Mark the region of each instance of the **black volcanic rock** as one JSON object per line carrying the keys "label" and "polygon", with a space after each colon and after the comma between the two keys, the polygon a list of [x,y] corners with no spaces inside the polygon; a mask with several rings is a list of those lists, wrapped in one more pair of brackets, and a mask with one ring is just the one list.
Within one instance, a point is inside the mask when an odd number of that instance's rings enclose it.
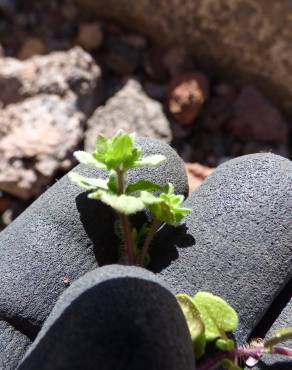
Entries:
{"label": "black volcanic rock", "polygon": [[220,166],[214,172],[184,204],[194,210],[187,218],[184,227],[172,232],[166,228],[161,231],[154,244],[151,269],[156,272],[165,280],[175,293],[184,292],[193,295],[199,290],[209,291],[226,299],[239,313],[240,325],[237,335],[238,341],[244,341],[264,314],[277,295],[292,276],[292,230],[291,226],[292,210],[292,162],[279,156],[271,154],[255,154],[237,158]]}
{"label": "black volcanic rock", "polygon": [[30,343],[30,339],[7,323],[7,322],[0,320],[0,370],[14,370],[22,358],[26,350]]}
{"label": "black volcanic rock", "polygon": [[[70,183],[66,175],[43,194],[10,225],[0,234],[0,277],[1,281],[0,298],[0,318],[10,322],[21,331],[31,337],[35,337],[43,322],[49,314],[59,296],[66,289],[66,279],[73,281],[99,265],[114,262],[119,242],[113,232],[114,213],[106,206],[93,200],[89,200],[83,190]],[[158,181],[161,185],[171,181],[179,193],[187,193],[187,182],[182,161],[178,156],[168,145],[155,140],[139,138],[136,143],[144,148],[145,155],[164,153],[168,160],[158,168],[152,169],[147,168],[133,171],[129,177],[131,181],[141,178]],[[78,166],[74,171],[91,176],[104,176],[103,172]]]}
{"label": "black volcanic rock", "polygon": [[75,282],[61,296],[36,339],[17,370],[89,370],[93,369],[106,370],[116,370],[120,369],[135,370],[189,370],[195,368],[193,350],[191,339],[185,320],[174,296],[159,281],[155,275],[141,268],[112,265],[99,268],[90,272]]}

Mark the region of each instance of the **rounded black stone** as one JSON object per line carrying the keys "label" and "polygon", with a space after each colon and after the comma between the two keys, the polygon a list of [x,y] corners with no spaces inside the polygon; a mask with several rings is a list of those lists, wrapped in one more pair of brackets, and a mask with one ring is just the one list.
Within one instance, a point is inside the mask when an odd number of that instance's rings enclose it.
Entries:
{"label": "rounded black stone", "polygon": [[184,204],[194,210],[187,218],[184,226],[176,230],[164,228],[153,244],[152,263],[151,269],[160,275],[165,280],[175,293],[185,292],[193,296],[198,290],[209,291],[224,298],[237,310],[240,320],[240,325],[237,335],[238,341],[245,341],[253,329],[290,278],[292,273],[292,162],[282,157],[271,154],[256,154],[236,158],[218,167],[215,171]]}
{"label": "rounded black stone", "polygon": [[30,339],[21,333],[5,321],[0,320],[0,370],[14,370],[22,358],[26,350],[30,344]]}
{"label": "rounded black stone", "polygon": [[[113,228],[115,217],[110,208],[97,201],[89,200],[83,190],[70,183],[66,175],[43,194],[10,225],[0,235],[0,278],[1,282],[0,297],[0,317],[10,322],[21,331],[31,337],[36,335],[43,322],[50,312],[59,296],[66,287],[66,279],[73,281],[98,266],[116,261],[116,256],[120,241],[114,235]],[[164,186],[169,181],[173,183],[178,193],[186,193],[188,189],[183,162],[170,146],[157,140],[140,138],[135,142],[142,147],[145,155],[164,154],[168,160],[158,168],[143,168],[130,172],[129,181],[134,181],[140,179],[153,180]],[[85,175],[95,177],[105,177],[105,172],[79,166],[73,170]]]}
{"label": "rounded black stone", "polygon": [[93,369],[108,370],[126,369],[131,370],[186,370],[195,369],[193,348],[186,322],[174,296],[159,281],[156,276],[146,270],[136,267],[127,267],[119,265],[110,265],[95,270],[88,273],[74,283],[63,293],[33,344],[17,370],[89,370]]}

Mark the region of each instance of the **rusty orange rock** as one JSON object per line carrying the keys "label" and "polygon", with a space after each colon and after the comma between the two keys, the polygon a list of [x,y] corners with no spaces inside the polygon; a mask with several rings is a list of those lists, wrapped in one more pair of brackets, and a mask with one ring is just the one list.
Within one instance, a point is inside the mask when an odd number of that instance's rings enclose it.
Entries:
{"label": "rusty orange rock", "polygon": [[199,114],[204,103],[208,99],[209,93],[209,82],[206,76],[200,72],[195,72],[191,73],[185,74],[176,77],[171,81],[168,87],[166,102],[166,107],[169,112],[177,122],[183,125],[191,125]]}

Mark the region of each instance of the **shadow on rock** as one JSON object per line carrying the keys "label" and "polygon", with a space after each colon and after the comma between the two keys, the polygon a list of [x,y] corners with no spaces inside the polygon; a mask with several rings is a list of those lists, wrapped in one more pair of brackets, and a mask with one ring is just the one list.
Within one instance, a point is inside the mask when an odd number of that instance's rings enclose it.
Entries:
{"label": "shadow on rock", "polygon": [[167,226],[163,227],[154,240],[151,250],[151,259],[150,270],[156,273],[161,272],[165,268],[170,265],[172,261],[176,260],[179,256],[177,248],[187,248],[195,246],[196,242],[194,237],[189,233],[186,224],[179,225],[181,226],[175,227]]}
{"label": "shadow on rock", "polygon": [[86,192],[79,194],[76,198],[76,205],[85,231],[89,239],[92,241],[94,253],[99,266],[112,263],[118,260],[119,241],[114,232],[114,224],[116,220],[116,215],[111,208],[101,202],[88,199]]}

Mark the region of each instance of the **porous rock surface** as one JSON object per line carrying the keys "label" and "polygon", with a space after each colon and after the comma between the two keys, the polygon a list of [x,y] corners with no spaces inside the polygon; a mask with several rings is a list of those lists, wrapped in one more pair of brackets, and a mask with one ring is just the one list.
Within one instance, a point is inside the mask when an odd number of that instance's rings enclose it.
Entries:
{"label": "porous rock surface", "polygon": [[292,276],[292,237],[291,220],[292,198],[292,162],[284,158],[271,154],[255,154],[236,158],[218,167],[192,195],[184,204],[194,210],[187,218],[184,226],[176,232],[163,229],[153,245],[152,269],[168,283],[175,293],[185,292],[193,296],[198,290],[209,291],[226,299],[239,313],[240,323],[237,337],[240,342],[244,342],[281,290]]}
{"label": "porous rock surface", "polygon": [[0,321],[0,370],[14,370],[22,358],[27,348],[31,342],[28,337],[21,333],[6,322],[1,320]]}
{"label": "porous rock surface", "polygon": [[58,170],[65,170],[73,166],[73,153],[79,146],[82,140],[85,120],[95,104],[101,82],[101,71],[90,56],[81,49],[77,47],[65,52],[55,52],[45,56],[36,56],[23,62],[10,58],[0,58],[0,106],[3,105],[0,114],[1,125],[0,132],[0,188],[11,194],[24,199],[40,194],[44,187],[49,184]]}
{"label": "porous rock surface", "polygon": [[88,273],[74,283],[61,296],[38,336],[17,370],[67,370],[93,369],[108,370],[124,369],[131,370],[188,370],[195,369],[192,343],[185,320],[174,296],[159,281],[154,274],[141,268],[112,265],[96,269]]}
{"label": "porous rock surface", "polygon": [[[80,277],[90,270],[104,264],[108,264],[117,261],[117,251],[119,242],[113,231],[115,217],[110,209],[99,202],[88,199],[85,192],[78,187],[70,183],[66,175],[43,194],[10,225],[0,235],[0,275],[1,279],[0,300],[0,317],[11,323],[21,331],[31,337],[35,336],[52,309],[58,297],[65,289],[69,281],[73,281]],[[163,185],[169,181],[173,183],[177,192],[183,194],[188,192],[186,176],[182,160],[178,156],[168,145],[151,139],[137,139],[137,144],[142,147],[145,155],[161,153],[167,157],[167,161],[159,167],[152,169],[147,168],[132,172],[128,181],[133,181],[141,178],[155,181]],[[104,177],[103,172],[86,168],[80,166],[73,170],[86,175]]]}
{"label": "porous rock surface", "polygon": [[141,136],[156,138],[166,142],[171,142],[171,132],[169,123],[163,112],[162,104],[148,97],[143,91],[141,84],[136,80],[130,79],[121,90],[108,100],[106,105],[98,107],[94,113],[88,121],[85,137],[85,148],[90,151],[94,149],[96,136],[98,133],[102,133],[111,138],[119,128],[129,132],[135,132]]}
{"label": "porous rock surface", "polygon": [[271,0],[187,0],[182,3],[180,0],[160,0],[156,1],[146,0],[120,0],[117,5],[116,0],[75,0],[81,8],[96,14],[98,18],[107,17],[123,25],[150,37],[159,44],[177,44],[193,51],[195,59],[200,64],[226,78],[241,78],[245,83],[252,81],[280,106],[292,113],[292,76],[290,72],[292,67],[292,53],[291,49],[292,35],[290,31],[291,23],[292,6],[290,0],[275,2]]}

